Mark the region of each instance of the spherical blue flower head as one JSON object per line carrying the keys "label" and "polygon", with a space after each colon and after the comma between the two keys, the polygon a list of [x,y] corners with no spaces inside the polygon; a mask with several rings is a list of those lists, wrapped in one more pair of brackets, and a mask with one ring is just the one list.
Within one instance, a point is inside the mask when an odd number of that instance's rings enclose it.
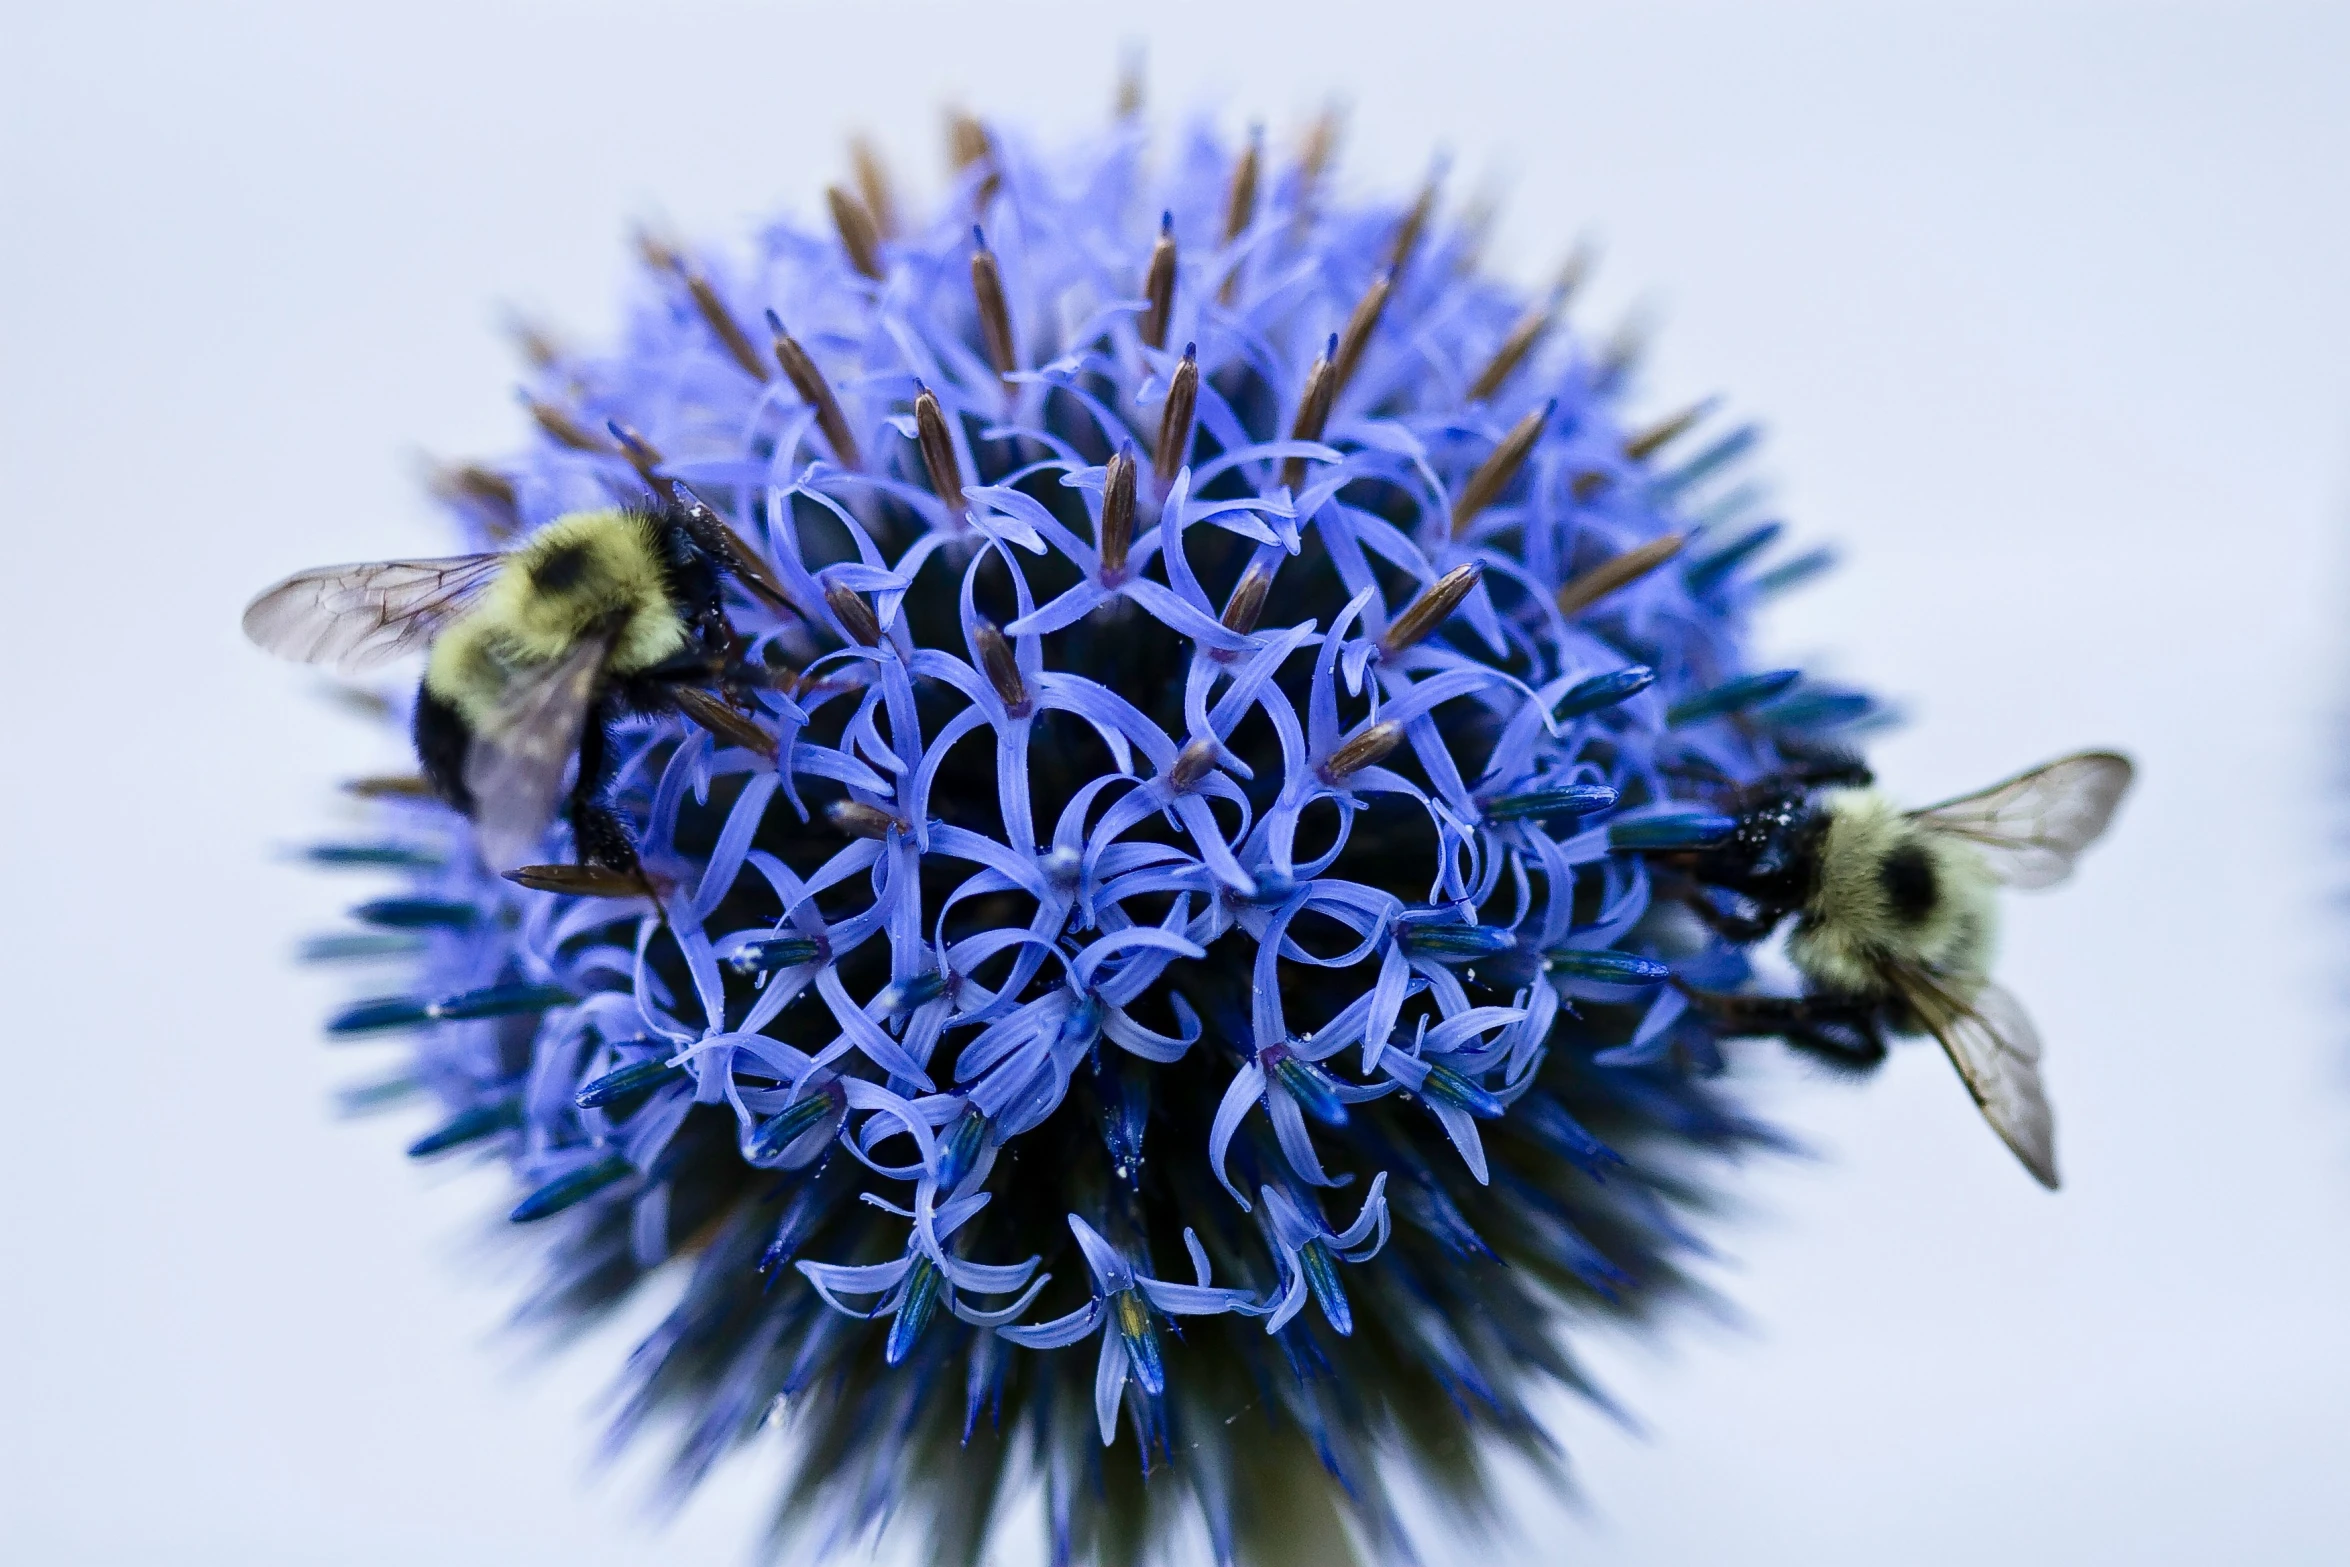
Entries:
{"label": "spherical blue flower head", "polygon": [[549,1259],[535,1311],[562,1324],[609,1309],[664,1262],[691,1270],[677,1309],[630,1361],[615,1438],[674,1423],[680,1488],[771,1422],[794,1434],[776,1527],[801,1559],[896,1519],[946,1560],[976,1561],[1003,1499],[1040,1482],[1056,1558],[1124,1560],[1187,1536],[1253,1560],[1348,1521],[1378,1555],[1408,1555],[1387,1484],[1399,1464],[1468,1511],[1486,1504],[1484,1453],[1562,1464],[1534,1411],[1547,1384],[1587,1389],[1561,1333],[1574,1316],[1640,1317],[1675,1290],[1707,1164],[1767,1137],[1716,1084],[1717,1041],[1676,982],[1736,983],[1742,959],[1676,910],[1648,855],[1718,836],[1728,793],[1812,749],[1861,699],[1748,667],[1744,626],[1768,543],[1723,475],[1752,437],[1625,427],[1621,361],[1576,340],[1558,309],[1475,273],[1472,236],[1418,206],[1343,205],[1309,163],[1280,169],[1201,130],[1169,156],[1132,124],[1060,156],[990,131],[935,214],[911,226],[836,191],[832,227],[777,222],[742,255],[658,247],[617,349],[543,355],[527,391],[544,440],[449,492],[478,548],[585,507],[698,496],[745,541],[729,614],[771,689],[622,727],[613,792],[659,900],[522,889],[485,871],[457,814],[386,788],[386,840],[332,856],[403,866],[410,885],[327,951],[414,954],[410,995],[353,1008],[337,1029],[403,1028],[448,1122],[416,1148],[492,1147],[511,1163]]}

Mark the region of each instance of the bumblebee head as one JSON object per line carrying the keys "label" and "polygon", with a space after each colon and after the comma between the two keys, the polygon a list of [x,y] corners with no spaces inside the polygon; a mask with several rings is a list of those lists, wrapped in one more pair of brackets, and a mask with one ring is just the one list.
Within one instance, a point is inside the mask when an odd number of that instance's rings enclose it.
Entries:
{"label": "bumblebee head", "polygon": [[1881,975],[1886,963],[1903,962],[1978,982],[1987,974],[1995,933],[1995,882],[1978,852],[1959,838],[1932,829],[1874,790],[1847,790],[1823,796],[1817,879],[1789,938],[1789,957],[1821,989],[1875,996],[1886,988]]}

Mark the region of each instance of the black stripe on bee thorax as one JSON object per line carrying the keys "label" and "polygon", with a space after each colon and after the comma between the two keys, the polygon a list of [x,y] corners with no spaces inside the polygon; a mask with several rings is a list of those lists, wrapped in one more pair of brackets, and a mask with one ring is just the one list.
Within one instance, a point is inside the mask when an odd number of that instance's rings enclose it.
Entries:
{"label": "black stripe on bee thorax", "polygon": [[1903,925],[1916,926],[1933,915],[1939,901],[1939,881],[1933,856],[1923,844],[1907,841],[1890,850],[1877,866],[1877,879],[1892,917]]}

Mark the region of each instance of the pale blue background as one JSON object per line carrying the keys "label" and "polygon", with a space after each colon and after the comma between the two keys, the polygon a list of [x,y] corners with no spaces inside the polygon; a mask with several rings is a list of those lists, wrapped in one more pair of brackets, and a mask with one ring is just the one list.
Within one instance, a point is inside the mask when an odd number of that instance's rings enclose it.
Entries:
{"label": "pale blue background", "polygon": [[2050,1199],[2015,1170],[1926,1049],[1857,1090],[1770,1068],[1772,1103],[1824,1158],[1755,1166],[1716,1281],[1742,1325],[1686,1314],[1663,1350],[1603,1342],[1594,1356],[1647,1435],[1565,1415],[1589,1501],[1573,1520],[1526,1495],[1527,1533],[1475,1558],[1498,1563],[2298,1563],[2350,1559],[2350,1060],[2329,780],[2342,777],[2350,382],[2350,31],[2341,8],[1430,5],[517,6],[33,6],[0,16],[0,635],[6,636],[6,1110],[0,1126],[0,1541],[23,1562],[738,1562],[773,1454],[736,1464],[664,1534],[642,1523],[642,1468],[591,1475],[592,1401],[625,1344],[616,1336],[528,1370],[498,1332],[516,1257],[483,1238],[503,1177],[404,1164],[422,1113],[338,1126],[327,1096],[387,1056],[314,1038],[332,984],[289,975],[287,949],[353,894],[268,857],[335,822],[328,782],[390,753],[238,641],[245,595],[293,565],[435,546],[408,453],[493,453],[521,436],[493,306],[511,297],[586,335],[608,328],[635,217],[727,237],[779,199],[807,207],[858,124],[931,182],[941,96],[1051,127],[1096,122],[1123,38],[1148,38],[1154,101],[1292,128],[1332,90],[1355,102],[1349,177],[1398,189],[1447,146],[1464,192],[1495,166],[1513,175],[1499,261],[1532,280],[1586,228],[1608,249],[1586,325],[1647,298],[1665,323],[1649,407],[1720,388],[1771,423],[1768,463],[1803,534],[1847,545],[1847,568],[1779,613],[1770,641],[1899,695],[1917,720],[1879,753],[1892,787],[1930,797],[2085,742],[2131,747],[2146,783],[2075,887],[2015,908],[2005,975],[2043,1022],[2070,1186]]}

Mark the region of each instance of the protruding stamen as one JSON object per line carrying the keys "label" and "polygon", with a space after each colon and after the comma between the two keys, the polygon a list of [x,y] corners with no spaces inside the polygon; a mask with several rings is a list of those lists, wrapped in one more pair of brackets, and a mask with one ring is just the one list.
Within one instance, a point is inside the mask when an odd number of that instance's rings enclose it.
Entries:
{"label": "protruding stamen", "polygon": [[767,320],[773,334],[774,351],[779,365],[801,399],[815,411],[818,425],[832,449],[836,461],[848,469],[862,469],[861,451],[832,388],[799,343],[785,329],[783,323],[773,310],[767,311]]}
{"label": "protruding stamen", "polygon": [[1408,956],[1446,963],[1465,963],[1496,955],[1515,946],[1517,940],[1510,930],[1498,926],[1412,923],[1399,926],[1397,934]]}
{"label": "protruding stamen", "polygon": [[1500,1098],[1482,1084],[1451,1066],[1439,1063],[1430,1066],[1420,1089],[1424,1096],[1480,1117],[1491,1118],[1501,1116],[1507,1107]]}
{"label": "protruding stamen", "polygon": [[751,942],[735,950],[725,961],[739,974],[750,975],[769,973],[818,961],[823,955],[823,945],[817,939],[801,936],[772,936]]}
{"label": "protruding stamen", "polygon": [[1651,319],[1637,308],[1617,328],[1602,345],[1595,368],[1593,380],[1596,390],[1609,390],[1620,384],[1637,365],[1647,348],[1652,329]]}
{"label": "protruding stamen", "polygon": [[1561,614],[1570,618],[1657,568],[1679,553],[1685,542],[1683,534],[1669,534],[1622,553],[1576,576],[1559,589],[1558,604]]}
{"label": "protruding stamen", "polygon": [[422,800],[435,798],[435,792],[428,780],[416,774],[367,775],[345,781],[341,786],[345,792],[362,799],[399,799]]}
{"label": "protruding stamen", "polygon": [[1190,792],[1216,768],[1217,747],[1214,741],[1203,737],[1189,742],[1179,753],[1171,767],[1168,776],[1170,787],[1178,793]]}
{"label": "protruding stamen", "polygon": [[410,1145],[406,1151],[409,1158],[425,1158],[518,1127],[521,1123],[520,1099],[507,1099],[466,1110]]}
{"label": "protruding stamen", "polygon": [[504,879],[532,890],[570,896],[634,899],[652,895],[653,889],[641,874],[601,866],[547,864],[523,867],[504,873]]}
{"label": "protruding stamen", "polygon": [[303,857],[314,864],[336,868],[439,869],[447,862],[438,849],[419,844],[387,843],[331,843],[312,845],[303,851]]}
{"label": "protruding stamen", "polygon": [[485,467],[469,463],[431,468],[426,480],[433,496],[444,504],[471,510],[482,520],[494,537],[506,537],[520,530],[521,524],[517,492],[513,481]]}
{"label": "protruding stamen", "polygon": [[1661,982],[1671,976],[1670,966],[1661,961],[1617,950],[1563,949],[1546,954],[1543,965],[1545,971],[1556,976],[1604,983],[1643,984]]}
{"label": "protruding stamen", "polygon": [[574,1095],[574,1103],[581,1109],[599,1108],[629,1096],[648,1092],[681,1080],[687,1075],[686,1069],[662,1057],[655,1057],[613,1070],[581,1086]]}
{"label": "protruding stamen", "polygon": [[1170,321],[1176,279],[1177,245],[1172,229],[1172,214],[1163,212],[1160,231],[1147,263],[1143,291],[1148,306],[1139,320],[1138,329],[1142,342],[1151,349],[1161,350],[1165,347]]}
{"label": "protruding stamen", "polygon": [[883,240],[893,239],[900,230],[892,182],[877,146],[864,134],[851,137],[848,149],[852,175],[862,203],[873,220],[878,233]]}
{"label": "protruding stamen", "polygon": [[976,224],[973,229],[975,248],[970,263],[972,286],[982,339],[990,364],[1001,377],[1018,368],[1010,318],[996,257],[987,247],[983,231]]}
{"label": "protruding stamen", "polygon": [[508,315],[505,322],[506,331],[531,369],[544,372],[553,369],[564,357],[563,346],[553,334],[540,323],[517,313]]}
{"label": "protruding stamen", "polygon": [[551,1216],[636,1173],[635,1167],[627,1160],[617,1155],[611,1155],[538,1188],[513,1209],[509,1217],[512,1222],[525,1223]]}
{"label": "protruding stamen", "polygon": [[745,749],[771,763],[780,756],[780,741],[760,727],[754,720],[706,691],[682,686],[671,693],[679,708],[689,719],[723,742]]}
{"label": "protruding stamen", "polygon": [[1627,439],[1623,447],[1626,458],[1635,461],[1643,461],[1695,425],[1709,413],[1715,405],[1713,399],[1706,399],[1651,425]]}
{"label": "protruding stamen", "polygon": [[1097,542],[1102,576],[1107,579],[1122,574],[1126,569],[1133,533],[1136,503],[1136,465],[1131,443],[1126,443],[1106,467],[1102,508]]}
{"label": "protruding stamen", "polygon": [[1531,452],[1556,405],[1555,398],[1525,415],[1507,434],[1464,484],[1455,502],[1452,515],[1452,533],[1457,539],[1473,518],[1504,493]]}
{"label": "protruding stamen", "polygon": [[905,1289],[885,1343],[885,1363],[894,1366],[902,1362],[911,1351],[933,1313],[942,1291],[943,1275],[927,1255],[917,1255],[907,1278]]}
{"label": "protruding stamen", "polygon": [[1802,678],[1799,669],[1782,669],[1741,676],[1686,697],[1666,708],[1665,720],[1668,727],[1679,727],[1742,711],[1782,694]]}
{"label": "protruding stamen", "polygon": [[987,171],[976,192],[976,206],[982,213],[995,195],[1000,183],[1000,176],[993,166],[993,152],[991,139],[984,125],[972,115],[960,109],[950,109],[948,116],[949,154],[953,169],[959,175],[977,165],[986,165]]}
{"label": "protruding stamen", "polygon": [[575,450],[609,454],[615,450],[610,443],[587,430],[563,410],[553,405],[525,397],[525,403],[533,419],[547,436],[559,444]]}
{"label": "protruding stamen", "polygon": [[1131,47],[1123,53],[1114,91],[1113,104],[1114,117],[1120,121],[1131,120],[1141,113],[1146,101],[1145,62],[1143,52],[1139,47]]}
{"label": "protruding stamen", "polygon": [[1571,480],[1570,489],[1573,500],[1578,504],[1587,504],[1608,488],[1613,482],[1613,476],[1603,470],[1585,470],[1575,474]]}
{"label": "protruding stamen", "polygon": [[880,249],[880,236],[873,216],[856,197],[838,185],[827,187],[826,197],[839,239],[852,266],[868,278],[880,282],[885,276]]}
{"label": "protruding stamen", "polygon": [[754,1164],[763,1164],[783,1154],[794,1142],[827,1119],[840,1104],[838,1084],[828,1082],[810,1090],[758,1126],[744,1145],[745,1157]]}
{"label": "protruding stamen", "polygon": [[1227,629],[1243,635],[1252,633],[1261,615],[1273,577],[1272,570],[1253,562],[1233,589],[1221,617],[1221,623]]}
{"label": "protruding stamen", "polygon": [[836,829],[852,836],[883,840],[903,825],[897,817],[884,809],[859,801],[844,798],[830,803],[826,809],[826,817]]}
{"label": "protruding stamen", "polygon": [[1333,362],[1332,400],[1349,383],[1381,318],[1391,293],[1394,279],[1392,273],[1383,275],[1374,282],[1357,304],[1340,336]]}
{"label": "protruding stamen", "polygon": [[674,503],[679,499],[676,482],[657,471],[664,458],[662,453],[634,429],[615,420],[606,420],[606,428],[617,443],[620,451],[647,487],[665,500]]}
{"label": "protruding stamen", "polygon": [[1168,484],[1187,459],[1199,383],[1196,344],[1187,343],[1181,360],[1169,381],[1154,451],[1154,472],[1161,486]]}
{"label": "protruding stamen", "polygon": [[839,583],[832,583],[824,588],[824,598],[847,636],[863,646],[878,647],[882,638],[882,630],[873,608],[861,594]]}
{"label": "protruding stamen", "polygon": [[942,971],[934,969],[893,981],[876,994],[873,1004],[875,1015],[886,1017],[900,1016],[911,1012],[944,994],[948,976]]}
{"label": "protruding stamen", "polygon": [[993,622],[980,619],[975,630],[974,637],[982,669],[1008,713],[1016,717],[1025,715],[1030,709],[1030,699],[1013,648]]}
{"label": "protruding stamen", "polygon": [[1300,1269],[1307,1279],[1311,1292],[1332,1328],[1342,1336],[1350,1336],[1352,1329],[1351,1306],[1339,1277],[1335,1260],[1324,1240],[1318,1237],[1304,1244],[1299,1253]]}
{"label": "protruding stamen", "polygon": [[1569,295],[1569,288],[1563,283],[1553,289],[1543,301],[1529,308],[1512,327],[1487,363],[1468,388],[1467,396],[1470,401],[1487,401],[1502,388],[1555,325]]}
{"label": "protruding stamen", "polygon": [[[1323,353],[1310,368],[1290,434],[1291,441],[1321,441],[1338,385],[1335,362],[1340,343],[1337,334],[1331,334]],[[1306,459],[1300,455],[1285,459],[1280,481],[1294,492],[1303,484]]]}
{"label": "protruding stamen", "polygon": [[1488,821],[1534,820],[1564,814],[1586,814],[1611,808],[1618,802],[1620,792],[1610,786],[1597,784],[1577,784],[1532,790],[1491,799],[1485,803],[1484,813]]}
{"label": "protruding stamen", "polygon": [[1631,665],[1612,672],[1588,678],[1571,687],[1552,709],[1552,718],[1562,722],[1615,706],[1654,683],[1656,673],[1649,666]]}
{"label": "protruding stamen", "polygon": [[1382,650],[1392,655],[1413,646],[1434,631],[1454,612],[1481,580],[1483,566],[1476,562],[1469,562],[1451,570],[1422,592],[1395,620],[1381,639]]}
{"label": "protruding stamen", "polygon": [[966,509],[962,476],[946,417],[934,393],[925,386],[919,386],[915,405],[919,447],[933,493],[946,505],[951,524],[961,521]]}
{"label": "protruding stamen", "polygon": [[1399,274],[1411,260],[1424,236],[1439,193],[1440,173],[1432,173],[1413,204],[1401,220],[1391,242],[1387,262],[1390,274]]}
{"label": "protruding stamen", "polygon": [[[1262,127],[1252,127],[1248,142],[1234,168],[1228,191],[1224,220],[1223,244],[1228,248],[1238,240],[1253,220],[1257,205],[1262,155]],[[1229,306],[1238,291],[1239,267],[1229,269],[1219,292],[1219,301]]]}
{"label": "protruding stamen", "polygon": [[1336,783],[1381,759],[1399,745],[1404,737],[1403,725],[1390,721],[1381,721],[1371,725],[1336,747],[1320,769],[1326,781]]}
{"label": "protruding stamen", "polygon": [[1695,851],[1719,844],[1738,830],[1736,818],[1702,810],[1685,810],[1614,823],[1608,825],[1608,840],[1611,850],[1656,852]]}
{"label": "protruding stamen", "polygon": [[715,337],[745,373],[762,384],[768,379],[763,360],[705,275],[689,263],[681,253],[649,231],[639,231],[638,246],[649,267],[674,274],[683,283],[696,308]]}
{"label": "protruding stamen", "polygon": [[365,901],[351,910],[352,916],[362,923],[380,928],[399,930],[434,929],[464,930],[472,927],[478,920],[480,911],[473,903],[466,900],[401,897]]}
{"label": "protruding stamen", "polygon": [[1267,1069],[1272,1078],[1288,1091],[1306,1113],[1323,1124],[1337,1126],[1346,1124],[1349,1118],[1345,1101],[1337,1091],[1338,1085],[1328,1072],[1316,1064],[1305,1060],[1283,1047],[1278,1053],[1268,1051]]}
{"label": "protruding stamen", "polygon": [[1308,126],[1301,143],[1298,158],[1298,206],[1302,212],[1310,203],[1322,179],[1334,161],[1344,126],[1344,113],[1338,104],[1334,103],[1324,108]]}
{"label": "protruding stamen", "polygon": [[985,1149],[989,1128],[988,1117],[976,1107],[966,1106],[940,1143],[936,1182],[941,1193],[951,1193],[974,1168]]}

